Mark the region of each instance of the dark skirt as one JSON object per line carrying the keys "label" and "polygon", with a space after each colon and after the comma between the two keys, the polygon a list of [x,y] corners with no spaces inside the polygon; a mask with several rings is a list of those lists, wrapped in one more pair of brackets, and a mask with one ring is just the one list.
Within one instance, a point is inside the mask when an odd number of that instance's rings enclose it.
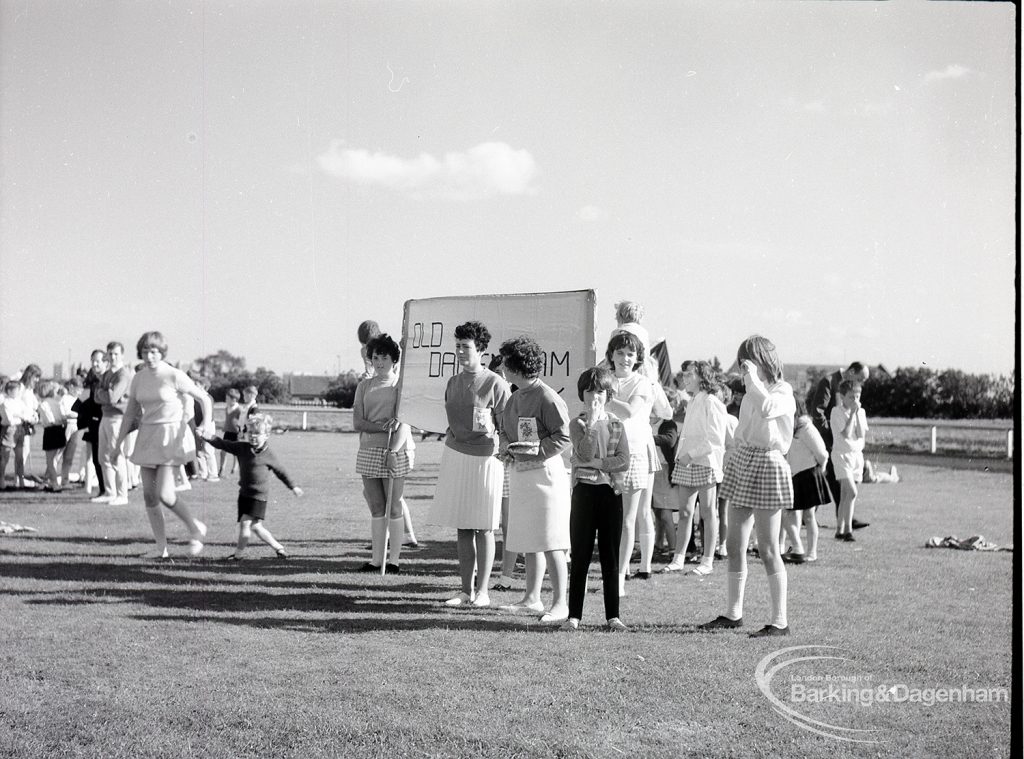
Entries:
{"label": "dark skirt", "polygon": [[44,427],[43,431],[42,446],[44,451],[60,450],[64,448],[67,442],[65,425],[52,425]]}
{"label": "dark skirt", "polygon": [[267,505],[266,501],[250,497],[239,495],[238,502],[238,517],[237,521],[241,522],[244,516],[250,517],[253,521],[265,519]]}
{"label": "dark skirt", "polygon": [[793,475],[794,510],[806,510],[830,503],[831,499],[826,479],[820,468],[815,466],[797,473]]}

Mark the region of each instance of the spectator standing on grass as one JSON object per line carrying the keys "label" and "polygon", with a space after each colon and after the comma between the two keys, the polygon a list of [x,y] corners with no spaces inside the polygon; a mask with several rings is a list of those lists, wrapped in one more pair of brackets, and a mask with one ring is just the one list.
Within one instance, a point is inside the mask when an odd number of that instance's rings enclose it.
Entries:
{"label": "spectator standing on grass", "polygon": [[429,519],[431,523],[456,529],[461,593],[445,601],[448,606],[489,606],[489,581],[494,555],[494,530],[500,525],[500,510],[504,472],[502,463],[497,457],[499,420],[510,395],[508,384],[501,377],[482,366],[481,355],[488,347],[492,335],[480,321],[469,321],[455,327],[455,354],[461,370],[448,380],[444,396],[448,427]]}
{"label": "spectator standing on grass", "polygon": [[[237,388],[227,388],[226,397],[223,428],[223,440],[233,442],[238,440],[241,426],[241,418],[242,408],[239,402],[241,394]],[[236,459],[223,448],[220,451],[219,467],[221,474],[234,473]],[[230,470],[225,468],[230,461]]]}
{"label": "spectator standing on grass", "polygon": [[[817,506],[829,503],[830,497],[824,471],[829,457],[824,442],[808,416],[805,403],[797,398],[793,442],[786,456],[791,468],[794,494],[794,509],[784,512],[782,518],[783,538],[789,538],[790,549],[781,555],[784,562],[798,564],[817,561],[818,528],[815,513]],[[808,531],[806,549],[801,540],[800,533],[801,521]]]}
{"label": "spectator standing on grass", "polygon": [[57,382],[48,380],[38,384],[38,396],[39,400],[38,411],[39,424],[43,429],[42,447],[45,455],[46,465],[44,479],[44,489],[53,492],[62,491],[62,482],[57,471],[57,467],[67,442],[66,432],[67,422],[58,393],[60,386]]}
{"label": "spectator standing on grass", "polygon": [[631,458],[629,467],[622,481],[623,519],[619,561],[619,596],[625,596],[625,588],[635,536],[639,536],[641,561],[636,577],[646,580],[650,578],[654,544],[653,516],[650,507],[650,495],[653,488],[653,476],[659,467],[650,421],[654,394],[652,383],[639,369],[645,357],[642,341],[630,332],[619,332],[610,339],[606,352],[606,359],[613,372],[612,395],[607,404],[608,411],[622,422],[626,432]]}
{"label": "spectator standing on grass", "polygon": [[98,445],[101,472],[105,486],[105,494],[93,498],[92,502],[108,502],[113,506],[128,504],[129,478],[127,468],[129,464],[123,450],[114,458],[114,443],[118,440],[128,400],[128,392],[133,372],[124,362],[124,348],[120,342],[112,341],[107,344],[106,354],[108,367],[99,381],[95,396],[102,409],[102,414],[98,432]]}
{"label": "spectator standing on grass", "polygon": [[716,394],[719,380],[715,371],[707,361],[687,361],[682,364],[683,388],[690,396],[679,440],[676,446],[675,459],[671,481],[678,486],[679,516],[675,543],[676,552],[670,563],[663,568],[664,572],[684,571],[686,549],[689,545],[696,502],[700,500],[700,513],[704,526],[702,559],[690,573],[702,577],[712,574],[714,555],[717,544],[718,521],[717,486],[721,482],[728,414],[725,406]]}
{"label": "spectator standing on grass", "polygon": [[240,430],[239,439],[246,440],[248,435],[248,419],[259,412],[258,401],[258,388],[254,385],[250,385],[242,388],[242,401],[240,415],[240,422],[241,426]]}
{"label": "spectator standing on grass", "polygon": [[106,351],[96,348],[90,355],[90,368],[83,382],[85,388],[79,408],[74,409],[78,412],[79,427],[84,427],[86,431],[82,439],[85,444],[86,462],[86,494],[92,494],[94,481],[97,486],[97,495],[103,496],[106,492],[99,455],[99,429],[102,416],[102,408],[97,400],[96,395],[100,380],[107,369]]}
{"label": "spectator standing on grass", "polygon": [[[356,388],[353,406],[353,428],[361,434],[355,471],[362,477],[364,495],[371,514],[371,558],[359,571],[379,572],[383,563],[387,573],[398,573],[404,530],[402,507],[405,478],[412,471],[414,463],[414,444],[409,426],[400,422],[397,417],[397,363],[400,357],[400,347],[387,333],[370,338],[366,351],[374,371],[373,376],[361,380]],[[385,557],[385,542],[389,551]]]}
{"label": "spectator standing on grass", "polygon": [[[35,421],[26,421],[15,430],[13,455],[16,486],[20,488],[28,487],[31,440],[35,427]],[[21,386],[19,396],[29,412],[29,417],[33,419],[37,416],[39,403],[34,391],[42,377],[42,371],[38,365],[30,364],[23,371],[19,381]]]}
{"label": "spectator standing on grass", "polygon": [[857,485],[863,478],[864,460],[863,451],[868,428],[866,414],[860,403],[862,387],[855,381],[843,380],[838,387],[839,401],[831,411],[830,424],[833,435],[833,446],[830,458],[836,478],[840,485],[841,496],[835,538],[847,542],[854,542],[853,529],[853,517],[858,490]]}
{"label": "spectator standing on grass", "polygon": [[[373,320],[365,320],[357,327],[357,338],[360,344],[360,354],[364,364],[364,370],[359,379],[367,379],[374,376],[374,370],[367,349],[369,341],[381,335],[382,333],[378,323]],[[417,540],[409,508],[406,500],[403,495],[400,499],[405,535],[404,547],[417,550],[420,546]],[[397,377],[397,365],[395,369]]]}
{"label": "spectator standing on grass", "polygon": [[[523,598],[505,609],[538,613],[542,623],[561,623],[569,617],[567,598],[568,584],[566,553],[570,546],[569,525],[571,491],[569,478],[561,454],[569,445],[569,416],[566,404],[557,393],[539,378],[544,366],[544,354],[537,342],[530,337],[522,336],[505,341],[500,348],[505,375],[509,383],[518,386],[504,407],[499,433],[501,457],[511,460],[507,541],[508,551],[524,554],[526,565],[526,586]],[[552,603],[546,612],[540,598],[545,562],[552,586]]]}
{"label": "spectator standing on grass", "polygon": [[240,561],[253,533],[274,549],[279,558],[288,559],[288,553],[264,525],[269,494],[270,473],[274,474],[297,496],[303,496],[303,490],[295,485],[268,445],[273,420],[267,415],[257,413],[250,417],[250,439],[246,441],[230,441],[212,436],[203,436],[201,440],[213,448],[228,451],[238,460],[240,476],[237,515],[239,530],[235,551],[229,558],[235,561]]}
{"label": "spectator standing on grass", "polygon": [[[76,375],[64,382],[64,392],[60,399],[62,412],[67,420],[67,441],[62,458],[61,481],[65,487],[72,481],[71,476],[74,466],[79,443],[84,435],[84,428],[79,427],[76,407],[80,404],[79,400],[83,387],[81,378]],[[81,473],[85,470],[75,470],[77,480],[82,481]]]}
{"label": "spectator standing on grass", "polygon": [[622,530],[623,503],[615,483],[615,474],[624,472],[629,468],[630,460],[627,435],[620,421],[607,412],[607,400],[612,390],[613,376],[606,368],[594,367],[583,372],[577,382],[578,395],[587,410],[570,424],[569,431],[572,447],[572,488],[570,522],[572,561],[569,586],[569,617],[563,626],[564,630],[576,630],[582,618],[584,603],[587,592],[587,580],[596,537],[602,581],[605,616],[608,629],[618,631],[628,629],[620,619],[619,580],[619,546]]}
{"label": "spectator standing on grass", "polygon": [[[6,489],[6,470],[9,462],[15,455],[16,441],[19,430],[26,424],[38,419],[36,414],[30,410],[21,398],[22,386],[17,380],[7,380],[3,388],[3,398],[0,404],[0,489]],[[15,487],[19,488],[24,487],[16,476]]]}
{"label": "spectator standing on grass", "polygon": [[771,622],[751,636],[755,637],[787,635],[789,631],[787,612],[788,584],[786,570],[779,553],[779,534],[782,511],[794,507],[791,471],[785,456],[792,443],[795,412],[795,403],[791,386],[782,379],[782,366],[773,343],[764,337],[755,335],[742,342],[736,356],[746,386],[735,437],[737,446],[725,472],[722,490],[732,509],[728,548],[727,609],[725,614],[701,626],[705,630],[736,628],[743,624],[743,604],[747,573],[745,549],[752,529],[756,530],[761,557],[767,575],[771,605]]}
{"label": "spectator standing on grass", "polygon": [[207,526],[195,518],[176,492],[175,473],[186,463],[195,460],[195,439],[186,419],[183,398],[187,396],[203,405],[205,423],[200,431],[206,438],[213,435],[212,399],[183,372],[166,362],[168,346],[161,332],[151,331],[143,334],[137,342],[137,354],[145,365],[133,376],[129,389],[128,402],[113,456],[119,456],[122,444],[130,431],[137,427],[139,432],[132,456],[133,461],[141,466],[145,509],[156,543],[155,558],[163,559],[168,557],[164,517],[161,507],[166,508],[183,522],[190,534],[189,553],[194,556],[202,551]]}
{"label": "spectator standing on grass", "polygon": [[656,426],[654,440],[662,468],[655,475],[652,496],[652,507],[655,523],[655,550],[661,550],[661,540],[665,543],[665,550],[670,558],[676,554],[676,524],[673,517],[679,509],[678,485],[672,483],[671,478],[675,462],[675,452],[686,411],[688,399],[684,393],[674,388],[666,388],[666,396],[673,411],[673,419],[663,420],[652,414],[652,426]]}
{"label": "spectator standing on grass", "polygon": [[[870,373],[868,367],[862,363],[855,361],[844,370],[838,370],[820,380],[814,392],[810,410],[812,421],[822,438],[830,455],[833,449],[833,432],[830,426],[830,415],[838,400],[838,389],[841,381],[848,380],[862,384],[867,382]],[[838,518],[841,491],[830,456],[825,475]],[[866,528],[869,523],[853,520],[852,529]]]}

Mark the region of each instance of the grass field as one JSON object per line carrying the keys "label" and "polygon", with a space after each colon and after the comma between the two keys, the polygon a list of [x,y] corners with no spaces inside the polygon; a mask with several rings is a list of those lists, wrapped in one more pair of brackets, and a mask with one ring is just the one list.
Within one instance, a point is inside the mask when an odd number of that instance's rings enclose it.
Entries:
{"label": "grass field", "polygon": [[[169,523],[173,561],[155,562],[138,558],[152,543],[137,491],[122,509],[88,503],[79,489],[53,495],[23,492],[0,495],[0,520],[36,527],[37,532],[0,536],[0,633],[4,638],[0,718],[0,757],[486,757],[1010,756],[1010,703],[927,703],[896,699],[917,689],[1007,689],[1011,695],[1013,555],[922,548],[929,536],[981,534],[1002,546],[1014,542],[1013,482],[1006,474],[902,463],[900,485],[864,485],[857,515],[871,522],[852,545],[832,541],[833,515],[825,508],[818,563],[789,568],[789,638],[751,640],[744,633],[767,622],[767,587],[760,562],[750,561],[744,631],[702,635],[693,627],[723,611],[726,574],[721,564],[707,580],[672,575],[631,582],[621,611],[630,633],[603,633],[600,590],[589,594],[582,631],[569,634],[493,610],[450,610],[440,602],[457,590],[454,535],[424,523],[442,446],[433,441],[419,445],[418,466],[407,490],[423,549],[403,556],[403,574],[382,578],[353,572],[367,557],[368,518],[354,467],[356,436],[292,431],[271,441],[307,495],[298,500],[276,482],[267,524],[295,558],[280,562],[266,546],[255,545],[240,565],[221,561],[234,548],[234,482],[200,483],[183,496],[210,526],[209,544],[200,559],[187,560],[181,523]],[[759,688],[754,672],[765,656],[795,646],[833,646],[839,649],[801,649],[784,656],[838,654],[846,660],[798,661],[774,674],[767,690],[827,733],[877,742],[855,743],[812,732],[784,718]],[[795,689],[825,682],[896,689],[888,703],[795,702]],[[497,604],[517,598],[508,592],[491,594]]]}

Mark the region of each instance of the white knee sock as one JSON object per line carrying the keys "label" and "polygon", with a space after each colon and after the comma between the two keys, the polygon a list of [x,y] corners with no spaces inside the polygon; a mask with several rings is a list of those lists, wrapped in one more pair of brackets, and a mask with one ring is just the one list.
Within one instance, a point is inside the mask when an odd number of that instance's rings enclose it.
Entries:
{"label": "white knee sock", "polygon": [[772,615],[771,625],[781,628],[787,627],[787,603],[788,581],[787,572],[784,570],[776,574],[768,575],[768,581],[771,601]]}
{"label": "white knee sock", "polygon": [[745,584],[747,573],[746,569],[739,572],[731,572],[727,573],[727,607],[726,616],[731,619],[740,619],[743,615],[743,607]]}
{"label": "white knee sock", "polygon": [[399,517],[394,519],[390,519],[388,523],[388,562],[394,564],[398,564],[400,557],[404,532],[405,522],[404,517]]}
{"label": "white knee sock", "polygon": [[371,563],[377,566],[382,566],[384,559],[384,548],[385,536],[387,533],[387,517],[373,517],[371,520],[371,538],[372,552]]}

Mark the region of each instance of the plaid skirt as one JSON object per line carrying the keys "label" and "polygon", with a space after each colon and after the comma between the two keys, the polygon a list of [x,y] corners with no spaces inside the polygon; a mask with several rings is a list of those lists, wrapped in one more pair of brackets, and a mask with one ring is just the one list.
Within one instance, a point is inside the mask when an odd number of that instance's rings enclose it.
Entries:
{"label": "plaid skirt", "polygon": [[687,487],[696,488],[700,488],[717,484],[718,480],[713,469],[705,465],[693,464],[684,467],[677,464],[674,468],[671,479],[672,484],[682,485]]}
{"label": "plaid skirt", "polygon": [[631,492],[644,489],[648,487],[650,477],[651,473],[659,470],[652,470],[650,465],[649,458],[644,452],[640,454],[630,454],[629,467],[627,471],[622,474],[621,488],[622,492]]}
{"label": "plaid skirt", "polygon": [[397,450],[397,467],[394,473],[389,473],[386,466],[387,448],[373,447],[369,448],[360,448],[357,453],[356,473],[366,478],[386,479],[390,477],[398,478],[407,476],[413,470],[413,453],[407,449]]}
{"label": "plaid skirt", "polygon": [[737,449],[726,465],[722,486],[719,491],[719,497],[729,499],[731,506],[735,508],[766,509],[793,509],[793,491],[791,470],[785,457],[780,451],[744,446]]}
{"label": "plaid skirt", "polygon": [[511,465],[508,463],[504,463],[504,476],[502,494],[502,499],[510,499],[510,479]]}

